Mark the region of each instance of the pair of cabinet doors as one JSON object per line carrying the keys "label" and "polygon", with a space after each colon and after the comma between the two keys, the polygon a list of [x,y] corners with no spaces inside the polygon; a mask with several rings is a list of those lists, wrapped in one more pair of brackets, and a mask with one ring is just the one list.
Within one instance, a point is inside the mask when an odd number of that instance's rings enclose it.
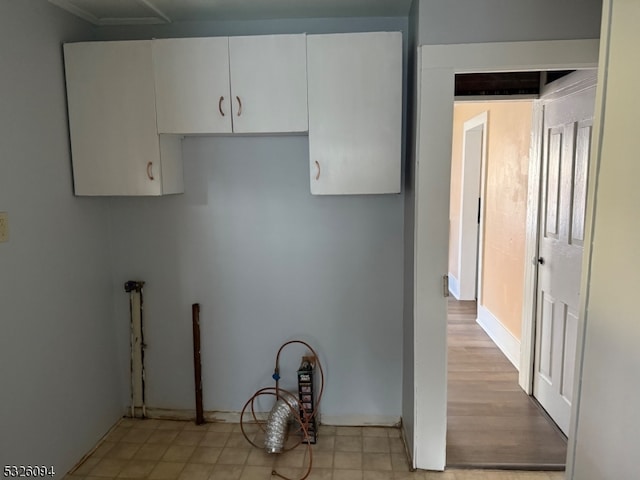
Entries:
{"label": "pair of cabinet doors", "polygon": [[270,35],[266,36],[221,37],[154,40],[152,47],[156,97],[158,134],[269,133],[285,133],[304,132],[308,131],[306,48],[306,35]]}

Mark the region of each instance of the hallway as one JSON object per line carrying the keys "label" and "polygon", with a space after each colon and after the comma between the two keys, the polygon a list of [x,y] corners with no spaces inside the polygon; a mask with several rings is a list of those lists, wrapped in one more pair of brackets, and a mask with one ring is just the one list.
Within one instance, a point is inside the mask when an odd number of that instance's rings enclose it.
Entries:
{"label": "hallway", "polygon": [[563,470],[566,457],[566,440],[555,425],[535,402],[522,391],[518,384],[518,372],[476,322],[476,303],[472,301],[458,301],[450,297],[448,307],[448,404],[447,467],[464,467]]}

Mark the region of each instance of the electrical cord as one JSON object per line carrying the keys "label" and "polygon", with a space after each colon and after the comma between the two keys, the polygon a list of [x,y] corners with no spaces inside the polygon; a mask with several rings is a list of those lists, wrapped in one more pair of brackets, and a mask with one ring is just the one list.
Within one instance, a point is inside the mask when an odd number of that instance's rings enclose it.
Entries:
{"label": "electrical cord", "polygon": [[[276,400],[283,399],[289,407],[298,426],[297,432],[301,432],[303,436],[292,446],[283,450],[290,451],[297,447],[305,440],[309,456],[308,466],[305,474],[298,480],[304,480],[310,475],[313,463],[313,457],[312,450],[308,428],[309,423],[316,417],[324,390],[324,385],[325,381],[323,368],[318,355],[314,349],[306,342],[299,340],[292,340],[284,343],[277,352],[274,371],[272,377],[275,381],[275,387],[266,387],[259,390],[252,395],[243,407],[240,418],[240,425],[241,431],[246,440],[253,446],[257,448],[263,448],[248,437],[244,427],[244,416],[249,405],[253,420],[265,434],[264,421],[257,418],[254,406],[256,398],[265,395],[275,396]],[[289,396],[289,398],[296,398],[295,394],[279,387],[280,356],[285,347],[292,344],[299,344],[303,345],[309,349],[313,355],[319,370],[321,382],[316,404],[311,413],[304,412],[302,417],[300,413],[303,409],[298,410],[293,402],[288,401],[283,396]],[[274,469],[271,476],[276,476],[286,480],[293,480],[279,473]]]}

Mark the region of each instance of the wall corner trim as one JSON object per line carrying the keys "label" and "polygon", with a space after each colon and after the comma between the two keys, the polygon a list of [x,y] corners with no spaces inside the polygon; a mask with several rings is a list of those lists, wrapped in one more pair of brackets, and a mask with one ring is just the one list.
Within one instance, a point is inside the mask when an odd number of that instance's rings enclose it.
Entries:
{"label": "wall corner trim", "polygon": [[448,273],[449,287],[449,292],[458,300],[460,300],[460,291],[459,280],[450,272]]}
{"label": "wall corner trim", "polygon": [[476,321],[504,354],[518,371],[520,368],[520,341],[509,331],[503,325],[485,306],[478,305],[478,316]]}
{"label": "wall corner trim", "polygon": [[416,471],[415,460],[410,447],[409,439],[407,431],[406,431],[404,422],[401,420],[400,428],[401,432],[401,437],[404,447],[406,456],[409,462],[410,471]]}

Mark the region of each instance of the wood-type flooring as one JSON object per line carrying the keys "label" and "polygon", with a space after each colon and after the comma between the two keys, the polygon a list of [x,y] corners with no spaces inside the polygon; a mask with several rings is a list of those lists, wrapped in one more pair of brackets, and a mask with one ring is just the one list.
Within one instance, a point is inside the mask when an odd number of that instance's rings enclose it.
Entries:
{"label": "wood-type flooring", "polygon": [[448,404],[447,467],[549,470],[564,470],[566,455],[566,439],[540,406],[519,387],[517,370],[476,322],[476,303],[449,299],[448,312]]}

